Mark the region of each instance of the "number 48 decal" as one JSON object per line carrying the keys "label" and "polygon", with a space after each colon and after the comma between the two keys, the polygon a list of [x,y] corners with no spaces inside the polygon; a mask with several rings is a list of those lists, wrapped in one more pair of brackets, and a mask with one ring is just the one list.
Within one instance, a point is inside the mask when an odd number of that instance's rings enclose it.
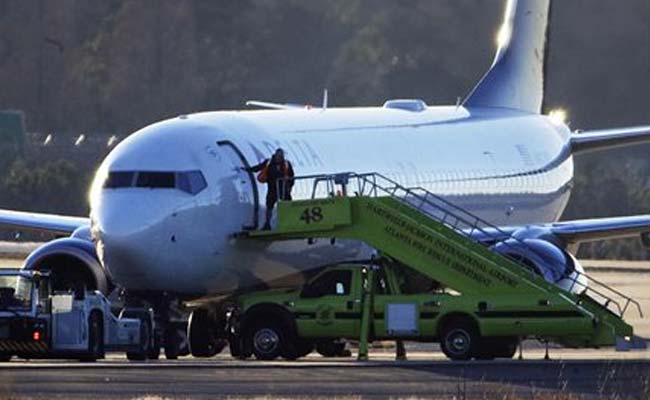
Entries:
{"label": "number 48 decal", "polygon": [[309,224],[313,222],[319,222],[323,220],[322,209],[319,207],[314,207],[310,208],[306,208],[301,215],[300,220],[306,222],[304,223]]}

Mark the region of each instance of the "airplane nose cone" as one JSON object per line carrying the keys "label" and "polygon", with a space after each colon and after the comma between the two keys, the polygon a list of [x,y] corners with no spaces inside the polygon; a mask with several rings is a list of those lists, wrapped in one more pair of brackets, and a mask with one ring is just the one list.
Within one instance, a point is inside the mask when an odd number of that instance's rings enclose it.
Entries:
{"label": "airplane nose cone", "polygon": [[160,252],[155,248],[161,245],[164,233],[162,228],[165,220],[172,212],[162,199],[147,198],[144,202],[142,196],[137,196],[132,193],[119,193],[106,191],[100,205],[93,209],[92,217],[93,227],[93,235],[96,241],[98,254],[102,262],[116,280],[122,284],[127,284],[131,287],[144,287],[144,284],[154,278],[151,274],[156,270],[151,268],[155,263]]}

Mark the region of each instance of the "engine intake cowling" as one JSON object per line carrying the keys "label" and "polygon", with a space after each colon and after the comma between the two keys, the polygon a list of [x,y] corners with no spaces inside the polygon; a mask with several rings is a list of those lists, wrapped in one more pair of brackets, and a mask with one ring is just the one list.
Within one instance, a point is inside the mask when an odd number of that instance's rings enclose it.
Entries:
{"label": "engine intake cowling", "polygon": [[524,267],[541,276],[547,281],[573,293],[582,293],[587,287],[587,282],[583,268],[575,257],[555,244],[543,239],[535,238],[519,238],[513,237],[493,245],[491,249],[514,260]]}
{"label": "engine intake cowling", "polygon": [[53,285],[55,290],[62,290],[74,288],[84,285],[90,290],[98,290],[106,294],[109,290],[110,282],[105,270],[99,261],[93,243],[87,240],[72,237],[54,240],[42,245],[29,255],[25,261],[23,268],[31,270],[50,270]]}

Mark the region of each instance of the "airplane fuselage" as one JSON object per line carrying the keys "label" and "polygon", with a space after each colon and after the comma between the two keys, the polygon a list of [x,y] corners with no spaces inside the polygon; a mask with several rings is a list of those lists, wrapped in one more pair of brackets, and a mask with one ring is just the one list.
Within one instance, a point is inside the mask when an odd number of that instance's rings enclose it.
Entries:
{"label": "airplane fuselage", "polygon": [[[569,198],[573,175],[573,161],[569,145],[570,131],[565,125],[544,116],[503,109],[468,109],[461,107],[430,107],[420,112],[383,108],[319,109],[199,113],[159,122],[136,132],[116,147],[100,167],[91,192],[92,231],[101,261],[114,280],[128,289],[166,291],[198,296],[263,285],[286,276],[334,262],[368,256],[369,249],[358,243],[346,241],[308,243],[304,241],[264,244],[235,240],[232,235],[263,220],[266,187],[251,180],[249,174],[239,168],[245,164],[257,164],[279,147],[284,149],[298,176],[342,172],[378,172],[406,186],[420,186],[442,196],[497,225],[516,225],[557,221],[561,215]],[[295,185],[293,198],[308,198],[313,188],[306,182]],[[179,181],[193,180],[196,190],[179,190]]]}

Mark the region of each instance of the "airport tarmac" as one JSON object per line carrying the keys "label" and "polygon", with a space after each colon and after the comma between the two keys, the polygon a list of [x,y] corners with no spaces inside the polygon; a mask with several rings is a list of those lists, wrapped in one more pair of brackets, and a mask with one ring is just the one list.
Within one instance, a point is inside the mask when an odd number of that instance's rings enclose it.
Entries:
{"label": "airport tarmac", "polygon": [[219,357],[211,360],[152,361],[141,363],[132,363],[116,359],[90,364],[63,362],[11,362],[0,367],[0,398],[61,398],[72,399],[91,398],[142,399],[233,398],[352,398],[513,399],[650,399],[650,360],[523,360],[494,361],[490,362],[411,361],[401,362],[382,360],[363,362],[342,359],[324,360],[316,355],[300,361],[277,362],[237,361]]}

